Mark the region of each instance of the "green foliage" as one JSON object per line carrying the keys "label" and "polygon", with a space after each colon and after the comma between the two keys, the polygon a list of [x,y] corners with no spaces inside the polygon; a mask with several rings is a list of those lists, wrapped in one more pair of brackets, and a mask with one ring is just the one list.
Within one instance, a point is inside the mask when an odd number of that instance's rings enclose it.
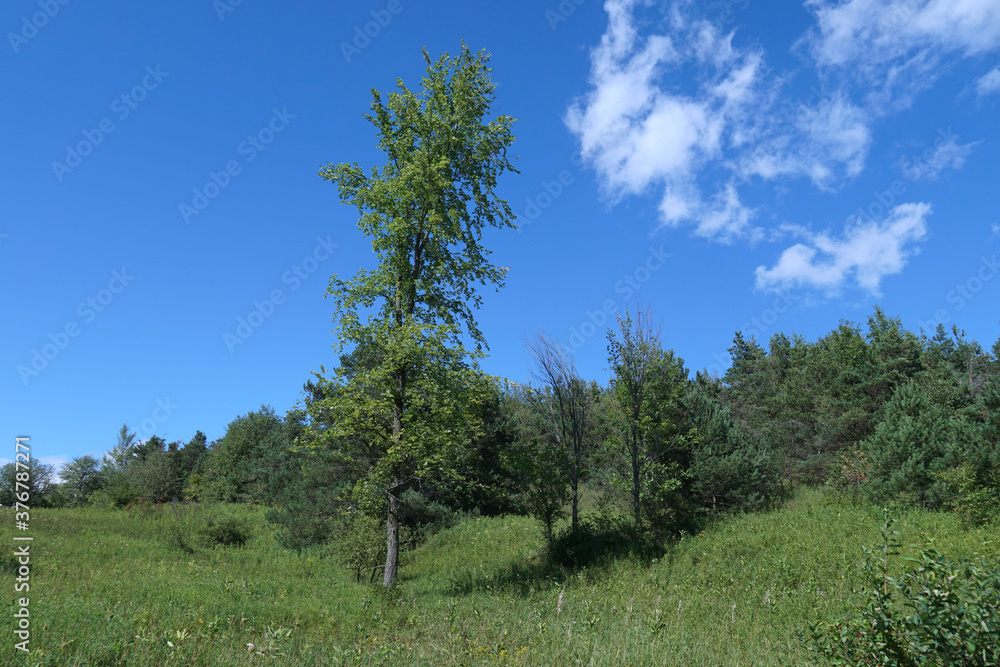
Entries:
{"label": "green foliage", "polygon": [[342,524],[335,540],[331,545],[331,549],[344,564],[355,572],[355,581],[362,582],[362,575],[373,571],[376,567],[385,562],[386,552],[386,543],[385,530],[382,522],[361,512],[351,514]]}
{"label": "green foliage", "polygon": [[618,319],[619,331],[608,333],[608,351],[612,374],[609,394],[615,428],[616,442],[624,455],[625,468],[617,473],[631,482],[631,505],[635,524],[640,527],[644,522],[652,530],[660,532],[674,528],[683,521],[679,509],[685,505],[680,493],[688,474],[686,469],[690,448],[698,437],[693,429],[682,429],[679,424],[679,400],[688,388],[688,373],[679,357],[675,357],[673,350],[663,352],[658,333],[652,329],[649,313],[640,313],[633,319],[630,313]]}
{"label": "green foliage", "polygon": [[523,511],[520,501],[522,487],[514,458],[519,430],[518,401],[510,392],[511,385],[500,377],[484,376],[484,393],[476,420],[482,425],[469,444],[461,450],[453,480],[432,490],[434,496],[443,504],[454,509],[469,512],[473,511],[492,516]]}
{"label": "green foliage", "polygon": [[978,472],[970,463],[966,462],[954,469],[939,472],[938,476],[948,487],[951,493],[949,505],[951,510],[960,514],[972,525],[977,526],[992,523],[1000,520],[1000,467]]}
{"label": "green foliage", "polygon": [[925,665],[1000,665],[1000,569],[990,566],[982,559],[975,563],[963,560],[952,561],[931,547],[921,548],[917,556],[904,559],[917,567],[897,578],[889,576],[889,557],[899,554],[898,531],[891,530],[894,520],[887,515],[882,530],[884,538],[877,557],[871,549],[865,548],[866,602],[853,616],[835,623],[821,622],[813,625],[810,632],[811,648],[834,664],[888,667],[907,667]]}
{"label": "green foliage", "polygon": [[688,466],[690,498],[697,506],[715,512],[743,511],[764,509],[781,495],[781,462],[763,437],[751,434],[734,419],[729,409],[721,405],[704,390],[693,389],[685,400],[686,414],[698,437],[692,449]]}
{"label": "green foliage", "polygon": [[58,491],[58,487],[55,481],[55,471],[53,466],[31,459],[26,465],[22,463],[20,469],[14,461],[0,467],[0,506],[12,506],[19,501],[21,494],[27,494],[28,501],[21,503],[33,507],[51,507],[63,505],[63,496]]}
{"label": "green foliage", "polygon": [[615,560],[623,558],[634,558],[648,562],[664,554],[664,543],[655,537],[653,532],[638,527],[632,519],[612,514],[599,514],[582,519],[576,530],[563,530],[553,541],[548,550],[548,561],[554,565],[574,569],[607,565]]}
{"label": "green foliage", "polygon": [[281,490],[275,498],[276,504],[265,514],[269,521],[281,527],[279,541],[285,547],[298,550],[327,543],[340,523],[342,513],[350,509],[346,499],[356,480],[348,478],[335,451],[326,450],[308,450],[292,453],[288,466],[283,471],[285,479],[280,481]]}
{"label": "green foliage", "polygon": [[972,401],[965,386],[960,384],[952,372],[946,369],[930,369],[912,381],[898,387],[885,407],[883,419],[870,437],[860,447],[872,461],[868,484],[872,496],[881,499],[899,499],[935,508],[943,507],[951,498],[948,486],[939,473],[957,467],[967,460],[976,440],[976,435],[972,420]]}
{"label": "green foliage", "polygon": [[548,417],[547,406],[554,400],[549,391],[545,396],[538,396],[539,391],[532,388],[512,385],[508,392],[508,399],[515,409],[517,433],[510,455],[510,465],[516,472],[524,509],[533,517],[542,523],[550,545],[554,537],[553,529],[557,521],[566,515],[565,506],[570,501],[569,472],[569,460],[555,430],[557,425]]}
{"label": "green foliage", "polygon": [[135,461],[130,467],[127,473],[136,491],[137,497],[147,502],[161,503],[181,498],[182,492],[182,486],[183,480],[179,472],[176,459],[176,450],[153,449],[147,452],[142,458]]}
{"label": "green foliage", "polygon": [[253,532],[249,523],[243,518],[231,517],[212,518],[208,520],[201,533],[206,543],[211,546],[236,547],[243,547],[252,536]]}
{"label": "green foliage", "polygon": [[85,505],[93,494],[101,489],[104,481],[100,461],[88,455],[75,458],[63,466],[60,472],[60,476],[63,481],[62,487],[64,496],[68,505],[74,507]]}
{"label": "green foliage", "polygon": [[[315,433],[314,445],[339,448],[358,439],[372,465],[354,487],[354,501],[368,511],[384,502],[387,507],[389,548],[384,579],[387,586],[395,579],[398,554],[398,496],[408,485],[434,477],[460,479],[453,467],[462,444],[478,431],[478,406],[486,398],[473,361],[482,356],[485,342],[472,313],[481,303],[476,285],[502,285],[507,270],[488,262],[489,251],[480,245],[483,227],[513,227],[513,215],[507,203],[495,194],[498,176],[515,170],[507,158],[513,119],[504,115],[488,121],[494,90],[486,53],[474,54],[464,45],[458,57],[443,56],[433,63],[424,51],[427,70],[421,93],[412,92],[400,81],[385,103],[379,91],[373,91],[372,115],[365,116],[376,128],[388,162],[366,174],[358,164],[329,165],[319,175],[337,185],[342,200],[359,210],[358,228],[370,239],[379,264],[371,271],[362,269],[348,282],[332,276],[327,296],[333,297],[338,345],[367,350],[370,363],[342,371],[330,381],[320,376],[321,399],[315,407],[337,418]],[[351,446],[344,458],[356,460],[358,450]],[[467,338],[476,345],[472,351],[465,348]]]}
{"label": "green foliage", "polygon": [[[207,500],[230,502],[263,502],[269,498],[272,491],[269,486],[270,479],[282,465],[290,444],[283,422],[270,406],[263,406],[259,409],[238,417],[229,424],[225,436],[205,454],[202,465],[197,468],[200,476],[200,496]],[[197,442],[191,446],[197,451],[201,446]],[[193,458],[193,454],[185,454],[185,458]]]}

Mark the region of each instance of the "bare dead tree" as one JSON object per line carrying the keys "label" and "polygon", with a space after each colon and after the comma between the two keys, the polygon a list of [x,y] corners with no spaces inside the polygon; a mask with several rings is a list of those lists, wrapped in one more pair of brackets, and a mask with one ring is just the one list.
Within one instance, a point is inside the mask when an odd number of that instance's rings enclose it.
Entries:
{"label": "bare dead tree", "polygon": [[575,532],[578,523],[579,478],[587,448],[587,433],[589,425],[590,413],[586,384],[576,371],[572,352],[544,333],[540,333],[526,343],[534,365],[532,372],[533,379],[551,391],[552,399],[546,406],[549,417],[553,424],[556,437],[567,455],[571,490],[571,525]]}

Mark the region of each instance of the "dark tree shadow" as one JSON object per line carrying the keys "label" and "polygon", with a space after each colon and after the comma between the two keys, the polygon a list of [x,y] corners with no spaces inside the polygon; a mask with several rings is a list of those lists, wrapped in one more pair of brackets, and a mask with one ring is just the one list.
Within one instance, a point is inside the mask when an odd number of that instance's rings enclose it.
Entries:
{"label": "dark tree shadow", "polygon": [[449,588],[449,593],[456,596],[466,595],[477,592],[504,593],[525,597],[541,590],[560,587],[567,578],[584,569],[593,577],[599,577],[616,562],[625,559],[640,562],[647,565],[668,553],[664,540],[636,528],[632,522],[626,519],[600,517],[581,521],[576,531],[566,530],[556,536],[550,548],[530,560],[513,563],[490,575],[468,572],[460,574]]}

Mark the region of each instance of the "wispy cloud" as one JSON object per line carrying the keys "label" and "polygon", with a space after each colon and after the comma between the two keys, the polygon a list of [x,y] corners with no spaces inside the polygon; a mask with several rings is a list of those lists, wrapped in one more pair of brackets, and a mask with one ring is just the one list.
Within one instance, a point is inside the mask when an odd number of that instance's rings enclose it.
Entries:
{"label": "wispy cloud", "polygon": [[1000,93],[1000,67],[995,67],[986,74],[978,79],[975,84],[977,92],[980,96],[997,93]]}
{"label": "wispy cloud", "polygon": [[[762,237],[762,230],[752,224],[758,213],[744,204],[738,188],[750,178],[806,177],[822,188],[830,189],[838,178],[855,176],[863,168],[870,141],[867,114],[837,93],[811,106],[781,100],[782,80],[768,74],[763,52],[754,48],[738,48],[733,45],[734,32],[724,33],[707,21],[688,17],[688,3],[675,4],[660,31],[642,37],[637,16],[645,6],[633,0],[609,0],[605,5],[610,22],[600,44],[591,53],[591,91],[571,106],[565,119],[568,127],[579,139],[583,158],[598,171],[606,195],[614,200],[658,188],[660,192],[659,218],[664,226],[694,225],[694,235],[725,243],[741,239],[752,242]],[[696,68],[695,87],[682,91],[676,82],[682,68]],[[720,178],[719,169],[729,174]]]}
{"label": "wispy cloud", "polygon": [[759,266],[756,270],[756,287],[765,291],[782,291],[792,288],[806,287],[822,291],[828,296],[836,295],[851,279],[857,287],[879,296],[882,277],[902,272],[908,258],[917,251],[915,244],[926,235],[926,220],[931,212],[931,205],[924,203],[908,203],[894,207],[884,219],[864,224],[856,218],[849,221],[839,239],[826,234],[812,234],[801,232],[809,237],[806,243],[798,243],[786,249],[773,267]]}
{"label": "wispy cloud", "polygon": [[942,70],[941,61],[947,55],[976,56],[995,50],[1000,46],[1000,4],[993,0],[817,0],[807,0],[806,5],[814,15],[817,24],[800,42],[811,54],[819,68],[829,73],[847,73],[851,80],[871,86],[869,98],[874,109],[891,110],[908,105],[917,93],[933,84]]}
{"label": "wispy cloud", "polygon": [[[726,32],[697,14],[704,9],[690,0],[677,0],[664,7],[637,0],[606,0],[608,27],[591,54],[590,90],[570,106],[564,121],[579,140],[583,159],[596,170],[604,195],[614,202],[628,195],[656,195],[661,227],[689,227],[693,235],[721,243],[776,241],[798,226],[790,221],[768,230],[758,197],[748,197],[748,188],[770,184],[778,193],[796,179],[803,179],[822,192],[834,193],[864,172],[873,141],[873,128],[882,118],[907,107],[918,93],[933,84],[946,58],[979,56],[1000,48],[1000,4],[995,0],[803,0],[816,25],[792,45],[812,67],[820,86],[808,100],[796,95],[792,82],[810,72],[775,72],[763,49],[752,42],[733,43],[735,32]],[[772,267],[758,267],[755,282],[760,289],[814,288],[831,294],[849,285],[877,294],[883,276],[900,272],[925,235],[930,204],[905,202],[877,223],[848,220],[840,233],[800,231],[806,241],[786,249]],[[910,180],[937,178],[945,170],[961,168],[976,142],[960,144],[952,138],[937,144],[916,163],[901,161],[899,166]],[[980,92],[1000,88],[1000,67],[976,82]]]}
{"label": "wispy cloud", "polygon": [[960,144],[951,136],[946,141],[941,141],[932,149],[928,149],[916,162],[905,159],[901,160],[899,164],[904,176],[910,180],[935,179],[946,169],[958,169],[962,168],[969,153],[980,142],[972,142],[965,144]]}

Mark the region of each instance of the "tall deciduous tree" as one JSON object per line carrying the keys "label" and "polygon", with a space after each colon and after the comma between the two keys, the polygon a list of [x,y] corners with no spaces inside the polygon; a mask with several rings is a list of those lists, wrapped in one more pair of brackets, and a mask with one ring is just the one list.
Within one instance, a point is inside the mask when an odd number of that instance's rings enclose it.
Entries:
{"label": "tall deciduous tree", "polygon": [[91,495],[101,488],[103,480],[100,468],[101,464],[94,456],[85,455],[73,459],[62,467],[59,474],[63,482],[64,494],[69,505],[74,506],[81,506],[86,504]]}
{"label": "tall deciduous tree", "polygon": [[481,241],[483,227],[513,227],[512,209],[495,193],[499,176],[515,169],[508,159],[513,118],[504,115],[488,120],[494,95],[487,54],[471,52],[465,44],[456,58],[445,55],[432,62],[425,50],[426,72],[420,92],[411,91],[400,79],[387,100],[373,89],[372,114],[365,117],[376,127],[386,164],[367,173],[356,164],[328,165],[319,175],[338,186],[341,199],[359,210],[358,228],[370,238],[379,263],[373,271],[361,270],[348,282],[332,276],[328,293],[334,300],[339,346],[370,346],[377,362],[350,378],[341,376],[333,381],[344,389],[330,393],[341,421],[326,433],[337,438],[347,428],[356,437],[363,434],[377,454],[377,463],[359,487],[363,494],[379,496],[386,504],[387,556],[383,584],[392,585],[398,570],[400,494],[417,478],[448,461],[444,454],[464,438],[461,413],[469,402],[459,397],[470,384],[473,360],[482,355],[485,341],[472,312],[482,303],[476,285],[502,285],[507,269],[491,264]]}

